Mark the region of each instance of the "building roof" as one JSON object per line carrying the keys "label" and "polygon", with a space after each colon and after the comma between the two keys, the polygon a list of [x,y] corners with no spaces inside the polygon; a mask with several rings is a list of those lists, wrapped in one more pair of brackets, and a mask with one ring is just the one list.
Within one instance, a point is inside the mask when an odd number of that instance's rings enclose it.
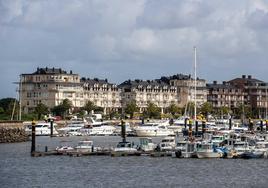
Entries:
{"label": "building roof", "polygon": [[210,89],[236,89],[238,88],[226,82],[224,82],[220,84],[219,84],[215,82],[213,83],[206,84],[207,88]]}
{"label": "building roof", "polygon": [[73,73],[71,69],[69,73],[66,72],[68,71],[63,70],[60,68],[47,68],[49,67],[44,68],[40,68],[38,67],[36,71],[31,74],[22,74],[25,75],[43,75],[47,74],[51,75],[56,74],[54,75],[61,74],[68,74],[72,75]]}
{"label": "building roof", "polygon": [[80,79],[81,83],[83,83],[89,85],[96,85],[94,84],[103,85],[112,86],[116,86],[116,84],[110,83],[109,83],[107,79],[100,79],[96,78],[92,79],[83,77]]}
{"label": "building roof", "polygon": [[246,75],[242,75],[242,77],[240,78],[236,78],[229,81],[227,82],[236,82],[251,83],[263,83],[263,81],[257,79],[252,77],[253,76],[249,75],[246,77]]}
{"label": "building roof", "polygon": [[159,88],[166,87],[170,88],[173,86],[171,86],[164,81],[160,79],[152,80],[145,80],[147,81],[137,79],[135,80],[128,80],[120,84],[119,87],[130,88],[135,88],[140,87],[144,88],[150,86],[154,88],[157,87],[161,87]]}

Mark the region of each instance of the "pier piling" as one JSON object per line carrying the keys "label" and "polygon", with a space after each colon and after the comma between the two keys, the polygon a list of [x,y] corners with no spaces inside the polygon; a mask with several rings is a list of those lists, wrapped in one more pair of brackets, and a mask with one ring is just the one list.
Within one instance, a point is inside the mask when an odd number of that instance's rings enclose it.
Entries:
{"label": "pier piling", "polygon": [[53,119],[49,119],[50,125],[50,137],[53,137]]}
{"label": "pier piling", "polygon": [[36,123],[33,119],[32,124],[32,135],[31,150],[31,154],[33,154],[36,150],[36,140],[35,137],[36,139],[36,134],[35,130],[36,126],[35,128]]}
{"label": "pier piling", "polygon": [[204,136],[206,128],[206,121],[204,119],[202,122],[202,138],[204,138]]}
{"label": "pier piling", "polygon": [[263,120],[261,120],[260,123],[260,131],[263,132]]}
{"label": "pier piling", "polygon": [[230,118],[229,121],[229,130],[233,129],[232,128],[232,118]]}
{"label": "pier piling", "polygon": [[253,131],[253,122],[250,118],[249,121],[249,126],[248,127],[249,131]]}
{"label": "pier piling", "polygon": [[126,130],[125,123],[122,119],[121,122],[121,136],[123,140],[121,141],[126,142]]}
{"label": "pier piling", "polygon": [[195,124],[195,134],[197,137],[198,133],[198,121],[196,119]]}

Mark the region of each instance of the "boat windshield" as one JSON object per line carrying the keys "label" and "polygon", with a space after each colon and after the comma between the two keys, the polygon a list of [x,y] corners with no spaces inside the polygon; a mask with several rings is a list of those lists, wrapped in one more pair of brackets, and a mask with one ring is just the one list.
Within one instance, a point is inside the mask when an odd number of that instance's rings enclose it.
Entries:
{"label": "boat windshield", "polygon": [[121,142],[119,143],[118,143],[117,147],[120,148],[131,147],[131,143],[127,142]]}
{"label": "boat windshield", "polygon": [[158,126],[158,124],[152,124],[154,123],[150,124],[149,123],[147,124],[141,124],[140,126],[153,127]]}
{"label": "boat windshield", "polygon": [[81,141],[83,142],[79,142],[78,145],[79,146],[92,146],[93,145],[92,141]]}
{"label": "boat windshield", "polygon": [[44,128],[49,126],[46,125],[40,124],[39,124],[38,124],[35,126],[39,128],[44,127]]}
{"label": "boat windshield", "polygon": [[186,143],[177,143],[177,147],[185,147]]}
{"label": "boat windshield", "polygon": [[163,139],[161,142],[163,143],[168,142],[174,142],[174,139]]}
{"label": "boat windshield", "polygon": [[246,147],[248,145],[245,143],[236,143],[235,142],[234,147]]}

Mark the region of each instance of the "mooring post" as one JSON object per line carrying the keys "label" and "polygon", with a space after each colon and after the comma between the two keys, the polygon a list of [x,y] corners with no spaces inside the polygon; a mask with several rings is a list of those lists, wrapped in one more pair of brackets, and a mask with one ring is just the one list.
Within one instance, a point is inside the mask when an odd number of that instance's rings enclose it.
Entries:
{"label": "mooring post", "polygon": [[202,138],[204,138],[204,136],[206,125],[206,121],[204,119],[202,122]]}
{"label": "mooring post", "polygon": [[185,130],[187,129],[187,125],[190,123],[188,121],[190,120],[187,118],[186,117],[184,122]]}
{"label": "mooring post", "polygon": [[198,122],[199,121],[195,120],[195,135],[198,136]]}
{"label": "mooring post", "polygon": [[253,131],[253,120],[252,122],[251,118],[249,118],[249,128],[248,126],[249,131]]}
{"label": "mooring post", "polygon": [[233,129],[232,128],[232,118],[230,116],[229,121],[229,130]]}
{"label": "mooring post", "polygon": [[143,126],[144,122],[144,117],[142,117],[141,119],[141,123]]}
{"label": "mooring post", "polygon": [[32,136],[31,149],[31,153],[34,153],[36,150],[36,140],[35,137],[36,139],[36,134],[35,130],[36,126],[35,128],[36,123],[35,120],[32,120]]}
{"label": "mooring post", "polygon": [[260,123],[260,131],[263,132],[263,120],[261,120]]}
{"label": "mooring post", "polygon": [[51,118],[49,119],[50,123],[50,137],[53,137],[53,119]]}
{"label": "mooring post", "polygon": [[122,119],[121,121],[121,133],[122,141],[125,142],[126,142],[126,128],[125,123]]}

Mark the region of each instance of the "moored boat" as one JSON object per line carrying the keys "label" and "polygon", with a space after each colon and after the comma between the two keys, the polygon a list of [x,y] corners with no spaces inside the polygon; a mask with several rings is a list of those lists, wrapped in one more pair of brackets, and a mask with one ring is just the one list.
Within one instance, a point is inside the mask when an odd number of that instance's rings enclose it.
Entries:
{"label": "moored boat", "polygon": [[201,143],[197,149],[196,154],[198,158],[218,158],[222,157],[222,153],[215,151],[213,146],[212,143],[206,142]]}

